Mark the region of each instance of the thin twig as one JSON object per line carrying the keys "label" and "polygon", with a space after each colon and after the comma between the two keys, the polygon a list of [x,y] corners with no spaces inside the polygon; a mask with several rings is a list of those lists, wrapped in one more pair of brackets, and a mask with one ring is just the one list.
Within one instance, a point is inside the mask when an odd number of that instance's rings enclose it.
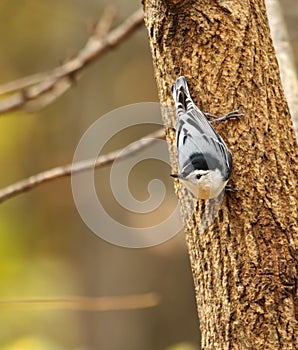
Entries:
{"label": "thin twig", "polygon": [[102,156],[98,157],[97,160],[91,159],[50,169],[32,176],[26,179],[20,181],[0,190],[0,203],[1,203],[8,199],[16,196],[19,194],[36,187],[43,183],[51,181],[58,178],[69,176],[77,173],[95,168],[98,168],[106,166],[112,163],[116,160],[122,160],[138,152],[154,143],[158,139],[164,139],[165,135],[163,130],[161,129],[140,139],[132,143],[123,150],[122,149],[114,151]]}
{"label": "thin twig", "polygon": [[151,292],[151,293],[133,295],[121,296],[97,297],[83,297],[83,296],[59,298],[48,299],[44,298],[40,299],[0,300],[0,307],[16,307],[18,308],[23,307],[32,309],[33,305],[43,309],[72,310],[95,311],[127,310],[148,308],[153,307],[159,304],[160,298],[159,294]]}
{"label": "thin twig", "polygon": [[[132,34],[143,22],[143,11],[140,9],[135,12],[116,28],[102,37],[102,33],[108,28],[111,23],[111,13],[105,14],[104,19],[109,18],[105,21],[101,20],[97,26],[95,31],[88,40],[86,44],[80,52],[72,59],[58,67],[47,73],[42,73],[13,82],[0,87],[0,92],[3,94],[9,91],[18,91],[12,95],[0,101],[0,114],[19,109],[26,106],[30,102],[37,100],[39,108],[43,107],[57,98],[69,88],[75,81],[79,72],[105,53],[119,44]],[[24,86],[29,83],[31,86]]]}
{"label": "thin twig", "polygon": [[47,78],[49,74],[48,72],[41,72],[43,73],[38,73],[25,77],[0,85],[0,95],[5,95],[16,91],[21,90],[29,86],[39,83],[43,80]]}
{"label": "thin twig", "polygon": [[99,40],[100,39],[107,35],[111,28],[115,18],[116,14],[116,9],[113,5],[108,5],[105,9],[103,14],[101,18],[96,25],[94,31],[94,35],[92,36],[96,36]]}

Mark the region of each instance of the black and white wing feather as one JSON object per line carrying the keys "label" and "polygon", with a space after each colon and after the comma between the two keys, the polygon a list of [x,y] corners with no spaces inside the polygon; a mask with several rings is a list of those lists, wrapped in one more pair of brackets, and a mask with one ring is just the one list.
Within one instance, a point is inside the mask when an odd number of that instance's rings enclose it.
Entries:
{"label": "black and white wing feather", "polygon": [[181,175],[188,174],[194,169],[203,170],[212,170],[219,169],[223,175],[223,179],[227,180],[231,174],[232,166],[232,156],[221,136],[217,134],[207,119],[204,113],[195,105],[190,96],[190,95],[185,77],[179,77],[173,86],[173,93],[177,111],[176,134],[177,135],[176,144],[179,151],[178,156],[178,162]]}

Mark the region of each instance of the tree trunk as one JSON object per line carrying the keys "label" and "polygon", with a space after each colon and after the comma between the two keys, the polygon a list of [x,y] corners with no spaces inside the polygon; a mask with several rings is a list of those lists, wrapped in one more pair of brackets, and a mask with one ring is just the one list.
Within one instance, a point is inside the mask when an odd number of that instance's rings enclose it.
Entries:
{"label": "tree trunk", "polygon": [[[157,84],[161,103],[172,104],[171,87],[178,75],[186,75],[193,99],[202,110],[218,115],[222,115],[241,106],[246,115],[239,120],[216,123],[216,128],[225,140],[233,154],[234,167],[231,183],[238,188],[238,192],[226,193],[221,209],[213,225],[203,234],[198,234],[198,214],[192,215],[189,197],[182,194],[179,184],[175,184],[186,223],[186,234],[195,286],[203,349],[298,349],[297,298],[298,265],[297,190],[297,146],[288,108],[281,85],[278,66],[270,35],[264,0],[143,0],[146,24],[150,41]],[[170,152],[173,158],[174,133],[168,133]],[[165,114],[164,121],[166,125],[175,126],[174,118]]]}

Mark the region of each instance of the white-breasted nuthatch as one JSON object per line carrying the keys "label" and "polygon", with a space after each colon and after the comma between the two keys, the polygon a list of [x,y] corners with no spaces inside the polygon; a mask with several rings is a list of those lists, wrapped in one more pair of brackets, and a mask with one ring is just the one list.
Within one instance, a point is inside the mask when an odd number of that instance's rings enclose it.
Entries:
{"label": "white-breasted nuthatch", "polygon": [[[214,129],[211,125],[212,122],[236,118],[243,115],[238,113],[238,110],[229,113],[222,117],[218,117],[201,111],[193,102],[190,95],[185,77],[180,76],[172,86],[172,91],[176,107],[177,118],[176,125],[176,143],[179,169],[181,174],[171,174],[172,177],[181,179],[186,186],[197,199],[210,199],[217,198],[225,188],[231,174],[232,168],[232,155],[222,138]],[[211,116],[217,119],[210,121],[205,116]]]}

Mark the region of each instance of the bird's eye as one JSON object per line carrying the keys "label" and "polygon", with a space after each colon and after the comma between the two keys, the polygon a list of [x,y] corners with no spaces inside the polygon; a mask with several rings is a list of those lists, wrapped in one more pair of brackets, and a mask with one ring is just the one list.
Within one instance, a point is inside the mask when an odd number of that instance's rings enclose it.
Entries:
{"label": "bird's eye", "polygon": [[200,179],[202,175],[198,174],[196,175],[196,179]]}

